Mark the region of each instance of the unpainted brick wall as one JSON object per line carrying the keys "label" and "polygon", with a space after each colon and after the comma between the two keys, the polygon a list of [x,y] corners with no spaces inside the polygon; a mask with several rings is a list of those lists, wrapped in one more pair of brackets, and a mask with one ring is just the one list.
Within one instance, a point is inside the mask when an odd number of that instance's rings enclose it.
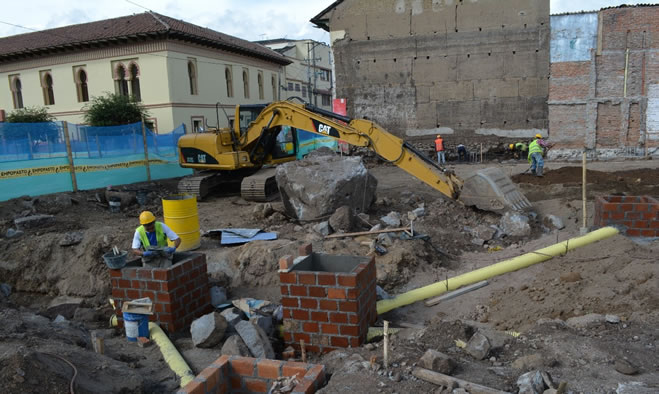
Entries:
{"label": "unpainted brick wall", "polygon": [[598,197],[595,202],[594,225],[597,227],[612,226],[623,228],[627,236],[659,237],[659,201],[649,196],[605,196],[603,197]]}
{"label": "unpainted brick wall", "polygon": [[[151,299],[154,304],[154,314],[150,316],[150,321],[156,322],[164,329],[171,333],[181,331],[190,325],[193,320],[211,311],[210,298],[206,261],[205,255],[200,253],[188,253],[189,257],[168,268],[125,267],[119,270],[110,270],[112,289],[112,296],[121,306],[122,302],[147,297]],[[123,320],[119,312],[119,323],[123,325]]]}
{"label": "unpainted brick wall", "polygon": [[291,394],[311,394],[323,386],[325,382],[325,367],[320,365],[265,359],[256,359],[247,357],[231,356],[224,355],[220,357],[176,394],[213,394],[236,393],[266,393],[271,388],[273,381],[280,377],[288,377],[295,376],[299,382],[292,390]]}

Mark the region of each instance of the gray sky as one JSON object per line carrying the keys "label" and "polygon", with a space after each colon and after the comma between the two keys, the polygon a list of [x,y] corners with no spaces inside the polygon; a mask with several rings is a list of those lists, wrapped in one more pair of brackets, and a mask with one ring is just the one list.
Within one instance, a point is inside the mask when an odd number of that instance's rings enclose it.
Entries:
{"label": "gray sky", "polygon": [[[96,0],[17,0],[4,2],[3,10],[0,14],[0,37],[25,33],[32,31],[11,24],[39,30],[144,12],[146,10],[134,3],[173,18],[181,19],[250,41],[285,37],[292,39],[308,38],[328,42],[329,34],[312,26],[309,20],[331,4],[333,0],[184,0],[175,1],[135,0],[133,4],[125,0]],[[647,1],[584,0],[551,0],[551,13],[574,12],[584,10],[596,10],[600,8],[625,4],[651,3]]]}

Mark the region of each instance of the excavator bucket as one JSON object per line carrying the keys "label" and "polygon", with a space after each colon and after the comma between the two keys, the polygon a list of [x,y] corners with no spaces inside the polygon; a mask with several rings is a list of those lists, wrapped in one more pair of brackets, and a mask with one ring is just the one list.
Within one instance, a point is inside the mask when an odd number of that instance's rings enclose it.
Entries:
{"label": "excavator bucket", "polygon": [[475,206],[480,209],[489,211],[498,212],[513,210],[516,211],[521,211],[532,207],[529,201],[512,181],[500,168],[494,167],[490,167],[478,171],[472,176],[465,180],[460,195],[460,200],[466,205],[471,206]]}

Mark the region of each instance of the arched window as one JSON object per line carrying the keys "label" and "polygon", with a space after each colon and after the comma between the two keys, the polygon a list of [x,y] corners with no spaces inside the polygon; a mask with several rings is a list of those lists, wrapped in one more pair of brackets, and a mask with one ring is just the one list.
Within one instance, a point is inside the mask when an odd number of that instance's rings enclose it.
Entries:
{"label": "arched window", "polygon": [[89,102],[89,97],[86,71],[84,69],[80,69],[77,73],[76,83],[77,89],[77,94],[78,102]]}
{"label": "arched window", "polygon": [[277,80],[276,75],[273,74],[271,78],[272,90],[272,97],[273,101],[277,100]]}
{"label": "arched window", "polygon": [[243,72],[243,82],[244,94],[244,98],[249,98],[249,75],[248,70],[244,69]]}
{"label": "arched window", "polygon": [[225,77],[227,89],[227,97],[233,97],[233,89],[232,74],[231,70],[228,66],[225,70]]}
{"label": "arched window", "polygon": [[262,72],[259,71],[257,78],[258,82],[259,98],[261,100],[265,99],[264,98],[264,84]]}
{"label": "arched window", "polygon": [[11,89],[12,87],[12,96],[13,100],[14,108],[17,109],[23,108],[22,87],[22,84],[20,80],[20,78],[16,77],[12,82]]}
{"label": "arched window", "polygon": [[52,77],[50,73],[46,73],[43,77],[42,86],[44,101],[44,105],[54,105],[55,103],[53,85],[53,81]]}
{"label": "arched window", "polygon": [[123,65],[119,65],[116,72],[115,86],[116,92],[120,95],[128,97],[129,95],[127,76],[126,70]]}
{"label": "arched window", "polygon": [[130,79],[131,91],[132,95],[136,101],[141,101],[141,95],[139,77],[139,70],[136,64],[130,64]]}
{"label": "arched window", "polygon": [[192,95],[196,95],[198,94],[197,85],[197,75],[196,68],[195,64],[191,61],[189,61],[188,64],[188,73],[190,89],[190,94]]}

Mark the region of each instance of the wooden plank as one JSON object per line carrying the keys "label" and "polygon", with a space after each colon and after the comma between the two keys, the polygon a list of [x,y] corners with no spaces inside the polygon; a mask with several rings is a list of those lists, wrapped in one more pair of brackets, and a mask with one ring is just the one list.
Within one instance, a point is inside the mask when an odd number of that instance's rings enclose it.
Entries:
{"label": "wooden plank", "polygon": [[466,381],[446,375],[419,367],[416,367],[412,373],[415,377],[440,386],[449,386],[455,384],[460,388],[467,390],[471,394],[511,394],[507,392],[494,389],[474,383]]}
{"label": "wooden plank", "polygon": [[147,180],[151,182],[151,176],[149,160],[148,151],[147,137],[146,134],[145,121],[143,117],[142,120],[141,125],[143,140],[143,146],[145,158],[146,168]]}
{"label": "wooden plank", "polygon": [[74,164],[70,139],[68,128],[68,122],[64,120],[63,125],[63,133],[65,138],[65,142],[67,151],[67,156],[69,164],[70,174],[72,182],[72,187],[74,192],[78,191],[76,174],[75,173],[75,166]]}
{"label": "wooden plank", "polygon": [[401,227],[399,228],[387,229],[372,231],[357,232],[349,233],[334,234],[326,236],[325,239],[334,238],[351,237],[356,236],[376,234],[382,233],[397,232],[403,231],[410,230],[410,227]]}
{"label": "wooden plank", "polygon": [[486,280],[479,282],[463,287],[459,289],[442,295],[431,299],[425,302],[425,306],[432,306],[444,301],[451,299],[472,291],[484,287],[490,283]]}

